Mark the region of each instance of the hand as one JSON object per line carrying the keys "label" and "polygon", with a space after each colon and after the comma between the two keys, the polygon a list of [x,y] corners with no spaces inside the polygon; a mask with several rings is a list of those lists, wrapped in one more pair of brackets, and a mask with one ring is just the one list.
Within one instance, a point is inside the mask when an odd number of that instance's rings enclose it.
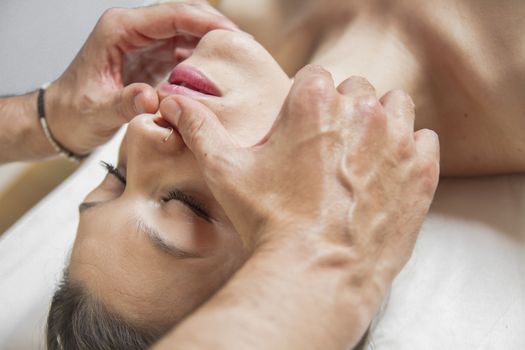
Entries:
{"label": "hand", "polygon": [[[338,341],[349,346],[358,342],[377,311],[392,280],[409,258],[422,223],[429,207],[438,182],[439,164],[439,145],[437,135],[429,130],[414,131],[414,105],[409,96],[401,91],[392,91],[378,100],[374,89],[364,78],[352,77],[335,87],[329,74],[320,68],[306,67],[298,73],[278,119],[266,137],[253,147],[241,148],[236,144],[211,111],[196,101],[180,96],[169,97],[162,101],[160,108],[162,116],[175,126],[199,163],[208,186],[247,245],[252,246],[258,254],[279,250],[286,256],[306,245],[316,246],[302,259],[308,259],[307,269],[315,271],[309,278],[314,280],[299,279],[302,287],[308,286],[308,299],[321,305],[301,304],[302,311],[288,307],[287,312],[295,311],[294,323],[302,316],[328,314],[328,310],[345,310],[345,315],[325,318],[340,321],[331,324],[331,334],[339,334]],[[326,299],[327,291],[315,283],[318,278],[322,286],[328,286],[333,299],[327,304],[320,301]],[[269,260],[263,270],[272,277],[272,265]],[[292,270],[293,262],[278,268]],[[276,282],[282,292],[295,286],[284,287]],[[315,311],[308,314],[305,307]]]}
{"label": "hand", "polygon": [[157,111],[159,102],[156,92],[149,84],[153,84],[181,60],[188,56],[200,38],[208,31],[219,28],[237,30],[236,26],[204,1],[190,1],[133,9],[111,9],[105,12],[73,62],[60,78],[49,87],[46,93],[46,113],[51,130],[57,140],[69,149],[80,155],[88,153],[95,147],[105,142],[125,123],[138,114],[143,113],[153,113]]}

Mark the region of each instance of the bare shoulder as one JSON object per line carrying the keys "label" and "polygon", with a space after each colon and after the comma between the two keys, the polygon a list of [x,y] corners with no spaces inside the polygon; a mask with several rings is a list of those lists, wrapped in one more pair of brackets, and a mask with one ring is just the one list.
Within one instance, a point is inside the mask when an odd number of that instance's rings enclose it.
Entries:
{"label": "bare shoulder", "polygon": [[399,18],[403,19],[405,34],[425,68],[425,82],[421,87],[427,95],[428,105],[423,108],[424,115],[419,126],[436,128],[444,138],[442,153],[445,174],[454,175],[472,175],[525,172],[525,35],[525,3],[519,0],[487,1],[466,0],[460,1],[447,0],[436,2],[423,2],[413,0],[403,2],[404,6],[398,8]]}
{"label": "bare shoulder", "polygon": [[[482,1],[476,0],[443,0],[439,1],[397,0],[390,1],[322,0],[221,0],[220,9],[242,27],[252,33],[272,54],[289,75],[293,75],[296,70],[312,60],[326,66],[337,76],[364,75],[377,85],[386,88],[405,88],[414,97],[418,108],[416,128],[431,128],[439,133],[442,146],[442,168],[445,175],[476,175],[525,172],[525,2],[521,0]],[[348,28],[347,35],[330,43],[328,33],[335,25]],[[411,59],[406,65],[399,64],[407,55],[398,47],[407,48]],[[411,79],[407,67],[417,66],[417,79]],[[400,39],[392,43],[391,38]]]}

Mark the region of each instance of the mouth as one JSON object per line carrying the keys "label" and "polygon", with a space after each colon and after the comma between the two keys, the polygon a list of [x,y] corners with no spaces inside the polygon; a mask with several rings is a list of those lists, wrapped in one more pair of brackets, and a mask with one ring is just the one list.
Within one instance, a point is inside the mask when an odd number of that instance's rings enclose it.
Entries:
{"label": "mouth", "polygon": [[195,97],[212,96],[219,97],[222,95],[219,89],[202,73],[196,69],[188,65],[178,64],[173,70],[167,82],[161,84],[159,88],[164,92],[171,95],[176,94],[186,95],[190,97]]}

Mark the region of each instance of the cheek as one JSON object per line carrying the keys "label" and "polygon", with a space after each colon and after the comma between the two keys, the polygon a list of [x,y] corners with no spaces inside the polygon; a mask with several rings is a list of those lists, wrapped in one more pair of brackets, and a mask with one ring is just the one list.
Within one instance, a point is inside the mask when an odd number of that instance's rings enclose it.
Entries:
{"label": "cheek", "polygon": [[291,85],[290,79],[281,77],[268,77],[265,79],[259,79],[257,84],[234,92],[229,95],[225,104],[216,109],[216,112],[223,124],[234,137],[241,146],[251,146],[261,140],[268,132],[279,115],[283,104]]}

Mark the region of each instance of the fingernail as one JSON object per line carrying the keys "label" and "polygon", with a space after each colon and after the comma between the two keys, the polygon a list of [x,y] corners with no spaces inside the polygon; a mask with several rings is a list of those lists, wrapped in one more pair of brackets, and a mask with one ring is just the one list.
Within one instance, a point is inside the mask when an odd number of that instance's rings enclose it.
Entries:
{"label": "fingernail", "polygon": [[163,104],[162,112],[163,116],[168,116],[172,118],[174,123],[174,124],[178,124],[179,119],[181,114],[181,110],[180,106],[176,101],[172,99],[167,99]]}
{"label": "fingernail", "polygon": [[135,111],[138,113],[136,114],[141,114],[146,112],[145,107],[142,100],[143,100],[143,95],[144,94],[140,93],[134,97],[134,101]]}

